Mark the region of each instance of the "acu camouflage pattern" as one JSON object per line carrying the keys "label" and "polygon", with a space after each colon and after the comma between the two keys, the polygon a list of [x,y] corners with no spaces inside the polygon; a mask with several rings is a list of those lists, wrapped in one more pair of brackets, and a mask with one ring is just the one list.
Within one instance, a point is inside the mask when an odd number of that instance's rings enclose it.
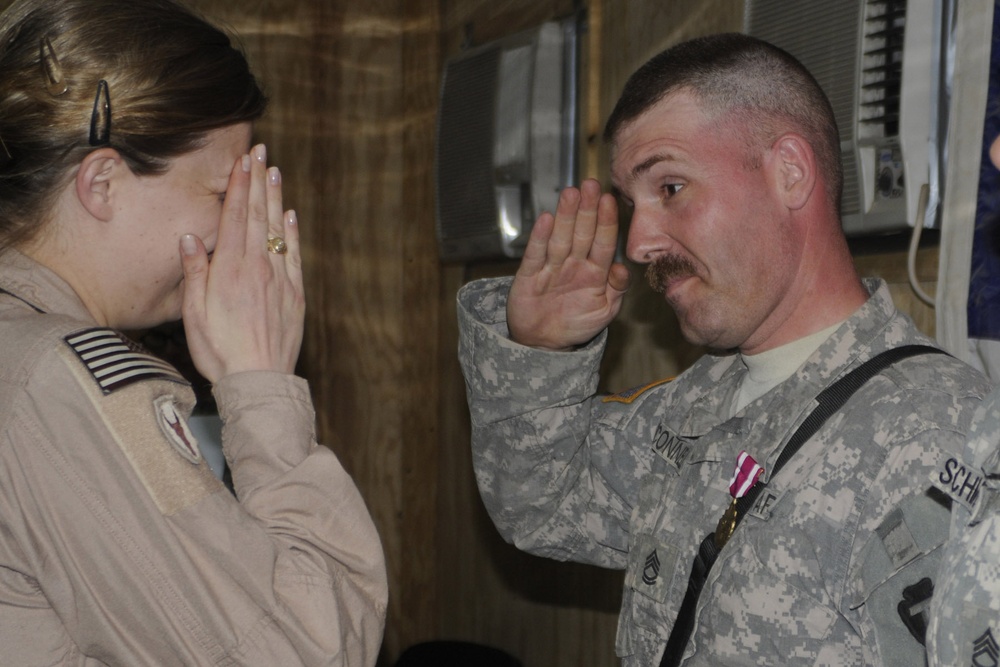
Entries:
{"label": "acu camouflage pattern", "polygon": [[1000,664],[1000,389],[996,389],[987,399],[977,413],[964,454],[933,475],[933,482],[956,497],[952,528],[952,538],[945,553],[931,608],[932,618],[928,633],[928,662],[933,667],[988,667]]}
{"label": "acu camouflage pattern", "polygon": [[739,355],[705,356],[677,379],[619,401],[595,395],[604,334],[577,351],[557,353],[524,348],[507,339],[504,310],[509,278],[472,282],[459,292],[460,351],[472,419],[474,466],[484,502],[502,536],[520,548],[539,555],[627,570],[616,650],[627,667],[657,665],[681,602],[697,545],[713,529],[729,501],[728,485],[739,451],[746,449],[766,470],[760,481],[769,485],[721,553],[700,597],[694,634],[685,654],[684,665],[923,665],[925,649],[909,632],[897,609],[906,589],[936,572],[950,517],[947,498],[930,486],[929,474],[962,449],[972,414],[988,390],[987,382],[971,368],[946,355],[923,355],[900,362],[873,379],[824,425],[772,481],[769,475],[782,446],[815,405],[815,395],[841,375],[885,349],[911,343],[933,344],[894,308],[885,285],[870,281],[871,299],[842,325],[790,379],[731,417],[731,406],[746,368]]}

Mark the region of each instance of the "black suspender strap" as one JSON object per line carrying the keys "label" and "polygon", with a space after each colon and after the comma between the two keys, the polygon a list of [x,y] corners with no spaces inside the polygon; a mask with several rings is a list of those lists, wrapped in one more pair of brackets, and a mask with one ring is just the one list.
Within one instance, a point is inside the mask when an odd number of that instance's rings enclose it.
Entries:
{"label": "black suspender strap", "polygon": [[[854,393],[870,379],[889,366],[903,359],[920,354],[945,353],[940,349],[924,345],[907,345],[888,350],[874,357],[851,371],[817,395],[818,406],[810,413],[783,448],[770,474],[772,481],[778,472],[806,441],[814,435],[826,420],[841,408]],[[660,667],[675,667],[679,665],[685,648],[693,631],[697,601],[708,574],[721,549],[716,546],[714,531],[704,539],[694,560],[687,590],[660,663]],[[740,522],[761,491],[766,485],[758,483],[736,502],[736,526]]]}

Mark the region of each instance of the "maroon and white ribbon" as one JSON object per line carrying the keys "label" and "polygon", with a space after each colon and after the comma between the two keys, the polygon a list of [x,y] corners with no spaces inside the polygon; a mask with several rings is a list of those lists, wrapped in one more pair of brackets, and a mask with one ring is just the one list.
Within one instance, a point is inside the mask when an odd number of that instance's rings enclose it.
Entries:
{"label": "maroon and white ribbon", "polygon": [[746,451],[742,451],[738,457],[734,474],[729,486],[730,494],[734,499],[738,499],[744,496],[756,483],[764,470]]}

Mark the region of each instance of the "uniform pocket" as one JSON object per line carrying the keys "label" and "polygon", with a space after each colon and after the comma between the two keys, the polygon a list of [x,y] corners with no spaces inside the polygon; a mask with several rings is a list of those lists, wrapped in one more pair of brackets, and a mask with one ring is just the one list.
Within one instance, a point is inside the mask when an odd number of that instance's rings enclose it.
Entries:
{"label": "uniform pocket", "polygon": [[743,544],[739,554],[728,555],[725,561],[717,563],[703,596],[708,596],[695,633],[696,653],[709,656],[713,664],[754,665],[762,658],[774,659],[780,655],[782,665],[789,667],[812,665],[846,666],[860,664],[860,646],[855,652],[849,649],[851,642],[841,635],[850,630],[846,621],[826,602],[791,583],[780,562],[770,564],[762,562],[749,545]]}

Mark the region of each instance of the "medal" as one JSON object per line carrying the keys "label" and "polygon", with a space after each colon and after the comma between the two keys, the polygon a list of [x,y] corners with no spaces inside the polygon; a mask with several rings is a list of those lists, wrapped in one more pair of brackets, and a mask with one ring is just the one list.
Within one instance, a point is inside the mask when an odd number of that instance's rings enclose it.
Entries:
{"label": "medal", "polygon": [[738,520],[737,501],[744,496],[757,482],[764,470],[747,452],[742,451],[738,457],[734,474],[730,482],[729,489],[732,501],[720,519],[714,535],[714,542],[716,547],[721,550],[728,541],[735,530]]}
{"label": "medal", "polygon": [[737,518],[737,514],[736,509],[737,499],[734,498],[720,519],[714,534],[714,540],[716,548],[720,549],[725,545],[736,528]]}

